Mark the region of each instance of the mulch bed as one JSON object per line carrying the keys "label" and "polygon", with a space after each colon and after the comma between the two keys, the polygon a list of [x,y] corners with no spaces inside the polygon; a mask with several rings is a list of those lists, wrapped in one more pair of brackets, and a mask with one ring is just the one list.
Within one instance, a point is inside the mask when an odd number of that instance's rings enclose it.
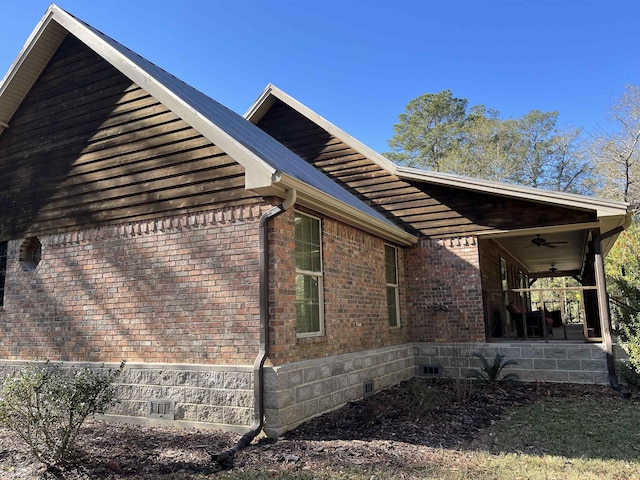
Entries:
{"label": "mulch bed", "polygon": [[224,469],[273,472],[295,469],[301,471],[337,471],[355,467],[373,471],[404,472],[444,456],[444,449],[463,449],[470,446],[484,430],[516,408],[546,397],[560,398],[571,396],[620,396],[617,392],[606,386],[533,383],[507,385],[493,384],[475,386],[471,399],[457,402],[454,382],[444,380],[414,379],[364,400],[350,403],[342,408],[314,419],[289,432],[276,442],[263,438],[238,453],[230,464],[221,466],[211,461],[211,454],[232,446],[239,438],[238,434],[209,430],[187,430],[114,424],[97,421],[87,423],[77,445],[81,456],[78,464],[63,471],[51,471],[32,459],[27,448],[13,432],[0,428],[0,479],[63,479],[67,480],[94,479],[160,479],[217,478],[224,477]]}

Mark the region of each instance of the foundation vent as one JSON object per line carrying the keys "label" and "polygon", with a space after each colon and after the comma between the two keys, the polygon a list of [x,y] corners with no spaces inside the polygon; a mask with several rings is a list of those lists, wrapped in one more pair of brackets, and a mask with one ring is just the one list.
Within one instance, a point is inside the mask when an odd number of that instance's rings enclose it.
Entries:
{"label": "foundation vent", "polygon": [[419,376],[424,377],[442,377],[442,367],[438,365],[420,365],[419,368]]}
{"label": "foundation vent", "polygon": [[374,382],[373,380],[368,380],[364,382],[363,383],[363,398],[367,398],[371,397],[375,395]]}
{"label": "foundation vent", "polygon": [[168,420],[175,420],[175,402],[171,400],[151,399],[147,401],[147,417],[152,418]]}

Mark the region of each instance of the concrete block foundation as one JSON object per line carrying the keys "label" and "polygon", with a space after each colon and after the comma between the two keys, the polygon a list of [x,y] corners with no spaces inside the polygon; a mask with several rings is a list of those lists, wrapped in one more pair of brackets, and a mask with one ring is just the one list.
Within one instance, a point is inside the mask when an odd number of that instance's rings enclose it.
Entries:
{"label": "concrete block foundation", "polygon": [[[416,376],[451,377],[466,377],[471,369],[480,367],[479,354],[490,360],[498,353],[518,363],[505,369],[505,373],[516,373],[522,381],[539,382],[566,382],[588,384],[609,384],[604,345],[597,343],[546,343],[525,341],[508,343],[411,343],[266,367],[264,373],[265,432],[271,437],[277,437],[310,419]],[[253,366],[246,366],[128,363],[117,385],[117,403],[104,417],[109,420],[137,424],[182,427],[213,428],[244,433],[254,418]],[[10,376],[28,362],[19,361],[0,361],[0,376]],[[151,401],[170,407],[170,415],[157,417],[150,410]],[[63,362],[64,367],[99,367],[103,364]],[[106,367],[117,368],[115,363]]]}
{"label": "concrete block foundation", "polygon": [[555,382],[565,382],[589,384],[609,384],[604,345],[600,343],[566,343],[515,342],[510,343],[446,344],[422,343],[414,345],[416,376],[424,376],[425,366],[440,368],[441,376],[450,377],[462,377],[467,375],[470,370],[482,366],[475,354],[481,355],[491,362],[497,353],[504,355],[506,360],[515,360],[517,364],[505,368],[504,373],[516,373],[522,381]]}

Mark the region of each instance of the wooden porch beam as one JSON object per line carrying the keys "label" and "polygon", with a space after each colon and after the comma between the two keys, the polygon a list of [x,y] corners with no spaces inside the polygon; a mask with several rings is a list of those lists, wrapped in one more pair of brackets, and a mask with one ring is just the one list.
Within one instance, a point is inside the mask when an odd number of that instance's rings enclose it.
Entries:
{"label": "wooden porch beam", "polygon": [[602,241],[609,237],[616,235],[625,230],[621,225],[613,230],[597,236],[594,240],[594,266],[596,281],[598,304],[599,314],[603,341],[605,345],[607,360],[607,365],[610,383],[613,388],[618,386],[615,364],[615,359],[613,355],[613,350],[610,326],[611,324],[608,294],[606,290],[606,281],[602,248]]}

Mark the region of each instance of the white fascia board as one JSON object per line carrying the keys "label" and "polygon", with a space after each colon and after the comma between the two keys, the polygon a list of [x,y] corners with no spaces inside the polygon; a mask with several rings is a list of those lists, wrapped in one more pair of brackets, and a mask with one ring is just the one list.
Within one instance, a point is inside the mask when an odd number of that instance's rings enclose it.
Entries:
{"label": "white fascia board", "polygon": [[[605,234],[621,226],[624,231],[631,225],[632,219],[632,213],[630,212],[624,217],[616,216],[604,217],[599,219],[600,221],[599,229],[601,234]],[[619,234],[616,234],[606,238],[602,242],[602,250],[605,256],[607,255],[616,242]]]}
{"label": "white fascia board", "polygon": [[297,203],[333,218],[368,232],[389,241],[405,246],[409,246],[417,243],[418,238],[402,229],[384,221],[375,218],[354,207],[342,202],[327,194],[279,171],[274,177],[273,186],[281,186],[283,192],[293,187],[297,192]]}
{"label": "white fascia board", "polygon": [[269,84],[254,103],[243,116],[253,123],[257,123],[266,112],[271,105],[264,102],[269,102],[269,97],[274,97],[280,100],[319,126],[333,136],[371,160],[379,166],[392,174],[396,172],[397,165],[387,159],[324,118],[272,84]]}
{"label": "white fascia board", "polygon": [[30,35],[19,53],[0,82],[0,97],[2,101],[0,105],[0,132],[6,127],[15,112],[24,99],[38,77],[67,34],[59,25],[51,21],[57,9],[54,5],[51,5]]}
{"label": "white fascia board", "polygon": [[542,203],[546,203],[554,205],[596,211],[598,217],[626,215],[629,203],[620,202],[574,194],[547,190],[504,183],[476,179],[437,172],[433,172],[407,167],[399,166],[396,173],[400,178],[430,183],[493,194]]}
{"label": "white fascia board", "polygon": [[0,82],[0,96],[4,93],[7,87],[25,62],[29,55],[47,27],[54,12],[53,9],[56,8],[52,5],[47,10],[44,17],[38,23],[28,38],[23,47],[17,56]]}
{"label": "white fascia board", "polygon": [[257,124],[272,105],[273,105],[275,97],[272,93],[273,89],[276,87],[269,83],[259,96],[244,114],[243,117],[252,123]]}
{"label": "white fascia board", "polygon": [[177,115],[201,134],[228,154],[245,168],[247,180],[252,187],[265,186],[269,182],[275,172],[274,168],[269,165],[226,132],[206,118],[139,66],[123,55],[81,23],[59,8],[53,6],[54,12],[53,19],[78,38],[109,63],[135,83],[142,88]]}
{"label": "white fascia board", "polygon": [[587,230],[601,228],[602,224],[598,221],[593,222],[570,224],[551,225],[543,227],[528,227],[519,229],[499,230],[492,230],[485,232],[478,232],[476,236],[486,238],[500,238],[522,236],[534,236],[538,234],[542,235],[583,230]]}

